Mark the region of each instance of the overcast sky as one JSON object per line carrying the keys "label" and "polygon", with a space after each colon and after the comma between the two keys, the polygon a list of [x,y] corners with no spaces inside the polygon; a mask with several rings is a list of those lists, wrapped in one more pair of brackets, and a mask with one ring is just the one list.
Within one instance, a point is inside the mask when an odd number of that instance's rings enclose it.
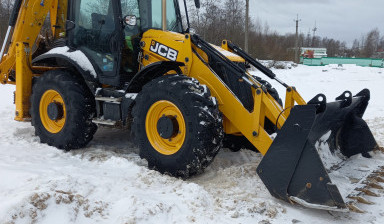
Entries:
{"label": "overcast sky", "polygon": [[260,19],[263,23],[267,22],[271,30],[274,30],[282,34],[295,32],[295,25],[294,20],[298,13],[301,20],[298,30],[306,35],[309,29],[313,29],[316,20],[318,30],[317,35],[323,37],[328,37],[347,42],[348,46],[351,46],[355,38],[360,38],[364,34],[377,27],[380,31],[382,37],[384,34],[384,0],[294,0],[250,0],[250,15],[253,20]]}

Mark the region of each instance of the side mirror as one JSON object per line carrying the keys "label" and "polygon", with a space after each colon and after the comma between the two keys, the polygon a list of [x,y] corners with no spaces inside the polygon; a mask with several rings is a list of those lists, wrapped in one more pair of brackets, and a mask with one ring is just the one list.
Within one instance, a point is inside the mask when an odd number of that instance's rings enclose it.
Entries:
{"label": "side mirror", "polygon": [[200,8],[200,0],[195,0],[195,4],[196,8]]}
{"label": "side mirror", "polygon": [[135,15],[128,15],[124,17],[124,24],[130,26],[136,26],[137,24],[137,19]]}

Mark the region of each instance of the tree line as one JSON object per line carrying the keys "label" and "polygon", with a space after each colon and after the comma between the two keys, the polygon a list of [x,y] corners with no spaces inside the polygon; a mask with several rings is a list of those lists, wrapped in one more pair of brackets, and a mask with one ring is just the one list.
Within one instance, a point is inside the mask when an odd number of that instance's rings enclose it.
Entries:
{"label": "tree line", "polygon": [[[244,47],[245,21],[245,0],[201,0],[201,7],[198,11],[193,5],[195,0],[188,0],[189,6],[189,14],[191,25],[199,35],[209,42],[219,45],[224,38],[230,40],[243,48]],[[292,50],[295,45],[295,34],[291,33],[285,34],[281,34],[269,27],[268,23],[257,19],[253,21],[250,17],[249,26],[249,53],[256,58],[268,60],[294,60],[294,51]],[[331,38],[307,35],[303,33],[299,34],[299,47],[318,47],[327,48],[327,53],[329,57],[375,57],[376,52],[384,48],[384,36],[381,36],[379,30],[376,28],[364,35],[354,41],[352,47],[348,47],[345,41],[336,40]],[[8,25],[8,21],[14,0],[0,0],[0,40],[2,44]]]}
{"label": "tree line", "polygon": [[[245,0],[201,0],[201,9],[197,10],[193,5],[193,1],[190,0],[190,12],[191,26],[196,29],[197,33],[210,42],[216,44],[220,44],[223,38],[228,39],[240,46],[244,48],[245,20]],[[249,53],[255,57],[268,60],[294,60],[295,33],[281,34],[270,28],[267,22],[263,23],[260,19],[252,20],[250,17],[249,26]],[[299,48],[306,47],[327,48],[327,53],[329,57],[374,57],[376,52],[381,49],[384,50],[384,36],[380,36],[379,30],[377,28],[364,35],[360,39],[356,39],[352,47],[348,47],[346,42],[326,37],[314,36],[310,34],[306,35],[302,33],[299,34]]]}
{"label": "tree line", "polygon": [[5,37],[6,30],[7,32],[9,18],[11,13],[14,1],[15,0],[0,0],[0,43],[2,46],[4,35]]}

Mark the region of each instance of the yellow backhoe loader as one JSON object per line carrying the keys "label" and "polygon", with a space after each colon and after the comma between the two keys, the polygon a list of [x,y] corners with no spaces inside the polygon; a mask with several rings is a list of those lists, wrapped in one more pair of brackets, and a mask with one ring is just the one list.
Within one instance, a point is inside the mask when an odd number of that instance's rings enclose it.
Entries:
{"label": "yellow backhoe loader", "polygon": [[[308,102],[304,101],[295,88],[278,79],[275,74],[230,41],[224,40],[220,47],[208,43],[190,30],[187,8],[184,0],[187,25],[183,26],[179,0],[16,0],[5,40],[0,53],[0,80],[2,84],[16,84],[15,99],[15,119],[19,121],[31,121],[41,142],[65,150],[78,149],[86,146],[92,139],[98,125],[130,128],[140,149],[140,156],[148,161],[148,167],[173,176],[184,178],[201,173],[212,161],[223,145],[235,151],[244,147],[260,152],[264,157],[257,169],[257,173],[273,196],[288,202],[319,209],[342,211],[352,210],[361,211],[349,200],[342,197],[337,186],[333,184],[323,163],[316,145],[320,140],[326,141],[332,154],[339,152],[348,157],[361,153],[364,157],[370,157],[373,150],[380,149],[366,123],[362,118],[371,96],[366,88],[354,96],[348,90],[338,97],[335,102],[327,103],[325,96],[321,93]],[[265,80],[251,75],[247,70],[248,66],[253,66],[286,88],[286,97],[284,107],[275,89]],[[382,181],[380,170],[373,176],[376,181]],[[196,7],[200,7],[200,2],[195,0]]]}

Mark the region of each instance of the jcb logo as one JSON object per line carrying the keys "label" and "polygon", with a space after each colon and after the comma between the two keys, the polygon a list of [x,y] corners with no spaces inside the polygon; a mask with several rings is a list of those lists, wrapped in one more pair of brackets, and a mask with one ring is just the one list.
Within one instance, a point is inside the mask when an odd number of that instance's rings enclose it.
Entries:
{"label": "jcb logo", "polygon": [[178,51],[162,44],[157,42],[153,40],[152,41],[150,48],[150,52],[151,51],[155,53],[172,61],[176,61],[178,55]]}

